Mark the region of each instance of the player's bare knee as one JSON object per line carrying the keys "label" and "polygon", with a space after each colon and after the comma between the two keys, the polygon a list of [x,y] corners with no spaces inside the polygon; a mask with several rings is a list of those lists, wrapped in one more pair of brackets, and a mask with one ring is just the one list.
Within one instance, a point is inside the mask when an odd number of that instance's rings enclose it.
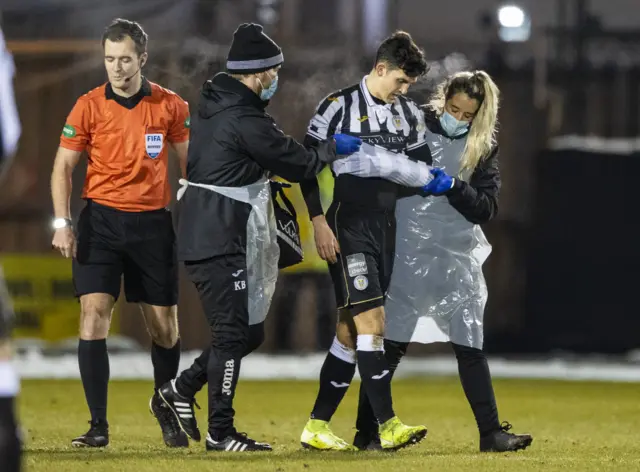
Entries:
{"label": "player's bare knee", "polygon": [[338,311],[338,323],[336,326],[336,333],[338,340],[346,346],[355,348],[356,344],[356,339],[358,336],[358,331],[355,323],[353,320],[353,314],[350,309],[345,308]]}
{"label": "player's bare knee", "polygon": [[358,334],[367,334],[371,335],[384,336],[385,321],[384,310],[383,306],[379,306],[356,314],[354,314],[354,321]]}
{"label": "player's bare knee", "polygon": [[10,340],[8,339],[0,339],[0,362],[5,361],[7,361],[11,359],[13,354],[13,348]]}
{"label": "player's bare knee", "polygon": [[80,338],[86,340],[104,339],[108,335],[110,324],[114,303],[114,299],[110,295],[104,294],[91,294],[80,297],[81,310],[80,325]]}
{"label": "player's bare knee", "polygon": [[348,322],[345,320],[339,320],[336,330],[336,337],[341,344],[348,348],[355,349],[356,347],[356,341]]}

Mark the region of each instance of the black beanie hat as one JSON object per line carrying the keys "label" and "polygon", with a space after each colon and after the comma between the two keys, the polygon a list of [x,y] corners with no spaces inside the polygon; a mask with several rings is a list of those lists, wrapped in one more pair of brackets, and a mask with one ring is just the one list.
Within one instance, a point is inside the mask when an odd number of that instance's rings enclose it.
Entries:
{"label": "black beanie hat", "polygon": [[234,38],[227,59],[226,67],[228,72],[234,74],[248,74],[262,72],[273,68],[283,63],[283,55],[280,47],[268,36],[264,33],[262,25],[251,23],[245,23],[240,25],[234,33]]}

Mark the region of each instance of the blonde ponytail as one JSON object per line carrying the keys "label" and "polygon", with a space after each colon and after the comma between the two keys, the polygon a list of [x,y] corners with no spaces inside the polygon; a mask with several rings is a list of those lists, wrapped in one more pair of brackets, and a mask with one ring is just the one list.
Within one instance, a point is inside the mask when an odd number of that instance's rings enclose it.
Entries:
{"label": "blonde ponytail", "polygon": [[436,92],[427,106],[439,116],[443,113],[446,101],[454,95],[461,92],[467,93],[470,97],[478,99],[481,103],[479,108],[471,123],[465,147],[462,155],[459,176],[465,173],[472,173],[481,160],[488,157],[497,142],[498,113],[500,93],[498,88],[489,75],[483,71],[460,72],[453,75],[439,85]]}

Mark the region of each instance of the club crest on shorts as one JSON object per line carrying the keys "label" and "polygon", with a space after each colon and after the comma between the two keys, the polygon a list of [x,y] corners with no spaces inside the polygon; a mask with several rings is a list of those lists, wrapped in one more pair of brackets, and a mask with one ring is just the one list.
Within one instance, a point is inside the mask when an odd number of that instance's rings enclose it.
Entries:
{"label": "club crest on shorts", "polygon": [[359,275],[363,275],[368,273],[366,261],[365,257],[363,253],[358,253],[356,254],[349,255],[346,257],[347,267],[348,273],[350,277],[355,277]]}
{"label": "club crest on shorts", "polygon": [[160,154],[162,150],[163,146],[163,135],[160,133],[146,133],[145,136],[145,143],[146,151],[149,157],[153,159],[157,158]]}
{"label": "club crest on shorts", "polygon": [[358,275],[360,276],[355,277],[353,281],[354,286],[357,290],[361,291],[365,290],[368,286],[368,281],[367,277],[363,275]]}

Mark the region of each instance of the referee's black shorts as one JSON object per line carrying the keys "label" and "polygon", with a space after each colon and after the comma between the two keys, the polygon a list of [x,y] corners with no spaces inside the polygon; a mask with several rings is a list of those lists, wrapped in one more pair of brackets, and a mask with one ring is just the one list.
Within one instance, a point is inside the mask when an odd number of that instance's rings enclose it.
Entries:
{"label": "referee's black shorts", "polygon": [[338,309],[350,309],[353,315],[384,305],[393,269],[395,250],[395,241],[396,225],[394,212],[381,211],[365,211],[342,205],[338,202],[334,202],[327,213],[327,220],[337,239],[340,246],[340,252],[337,262],[328,266],[333,281]]}
{"label": "referee's black shorts", "polygon": [[73,261],[73,281],[77,297],[93,293],[107,293],[117,299],[120,292],[122,275],[124,278],[124,289],[127,302],[144,303],[157,306],[172,306],[178,303],[178,270],[175,235],[170,211],[163,209],[141,212],[126,212],[102,205],[89,200],[80,215],[77,226],[77,256]]}

